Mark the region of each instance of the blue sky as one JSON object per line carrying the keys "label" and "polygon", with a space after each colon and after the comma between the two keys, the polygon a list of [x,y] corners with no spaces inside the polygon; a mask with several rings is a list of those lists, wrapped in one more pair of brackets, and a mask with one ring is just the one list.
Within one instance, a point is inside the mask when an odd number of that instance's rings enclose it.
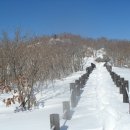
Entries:
{"label": "blue sky", "polygon": [[105,37],[113,39],[126,39],[130,40],[130,0],[0,0],[0,31],[2,32],[3,30],[7,31],[11,35],[18,26],[23,32],[27,32],[31,34],[39,35],[46,34],[50,34],[67,32],[71,33],[78,34],[84,37],[93,37],[91,38]]}

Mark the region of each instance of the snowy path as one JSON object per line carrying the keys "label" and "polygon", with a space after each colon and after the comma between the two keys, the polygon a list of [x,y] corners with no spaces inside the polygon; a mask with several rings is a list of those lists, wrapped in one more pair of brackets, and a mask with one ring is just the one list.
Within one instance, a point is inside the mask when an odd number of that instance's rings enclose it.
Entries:
{"label": "snowy path", "polygon": [[[3,130],[50,130],[50,126],[49,115],[53,113],[57,113],[60,114],[60,120],[61,130],[130,130],[130,116],[128,113],[128,104],[126,104],[122,103],[122,95],[119,94],[119,90],[118,89],[114,84],[110,77],[110,76],[105,67],[103,67],[103,64],[96,64],[96,69],[92,72],[81,96],[79,102],[77,106],[74,110],[74,112],[71,120],[66,121],[62,119],[62,112],[63,114],[62,106],[62,102],[66,100],[69,100],[70,95],[69,88],[69,82],[73,82],[81,76],[81,75],[86,72],[79,72],[74,74],[62,81],[57,82],[56,84],[57,86],[55,92],[57,92],[53,97],[49,99],[44,102],[44,107],[41,109],[34,110],[30,112],[24,112],[14,113],[11,111],[0,112],[0,129]],[[50,97],[53,91],[49,91],[49,95],[47,92],[46,96]]]}
{"label": "snowy path", "polygon": [[84,89],[84,91],[82,95],[81,94],[81,98],[73,116],[71,121],[69,122],[68,123],[69,127],[68,130],[114,130],[115,127],[117,122],[121,117],[122,112],[128,112],[128,104],[123,104],[121,94],[120,96],[119,91],[116,87],[112,81],[109,74],[102,64],[97,64],[97,67],[90,76],[90,77]]}

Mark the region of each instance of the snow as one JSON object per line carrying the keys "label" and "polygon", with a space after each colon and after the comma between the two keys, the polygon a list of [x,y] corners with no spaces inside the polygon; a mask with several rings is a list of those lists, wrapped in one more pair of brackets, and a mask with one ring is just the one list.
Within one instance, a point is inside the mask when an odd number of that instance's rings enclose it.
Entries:
{"label": "snow", "polygon": [[130,84],[130,74],[129,76],[130,72],[130,69],[126,68],[123,68],[113,67],[113,71],[115,72],[122,77],[124,77],[124,79],[129,81]]}
{"label": "snow", "polygon": [[106,52],[104,48],[102,48],[96,51],[95,49],[96,58],[103,58],[103,55],[106,55]]}
{"label": "snow", "polygon": [[[103,64],[97,64],[97,69],[91,74],[90,78],[87,83],[85,87],[79,103],[75,110],[75,112],[70,122],[68,130],[80,130],[78,129],[85,130],[114,130],[114,127],[115,129],[117,123],[123,115],[128,114],[128,104],[123,104],[122,101],[122,97],[119,93],[119,91],[114,84],[111,79],[109,74],[105,68],[103,68]],[[81,122],[80,124],[78,123]]]}
{"label": "snow", "polygon": [[[65,121],[67,120],[62,119],[63,110],[62,105],[62,101],[70,101],[70,94],[69,83],[73,82],[77,79],[83,74],[85,73],[85,70],[74,73],[67,77],[60,80],[56,80],[54,83],[54,87],[51,83],[42,93],[37,94],[36,96],[39,102],[39,107],[29,111],[20,112],[16,113],[13,112],[13,106],[8,108],[5,107],[1,101],[0,104],[0,129],[3,130],[50,130],[50,126],[49,115],[53,113],[60,114],[60,122],[61,130],[130,130],[130,123],[129,106],[127,103],[123,103],[121,94],[119,94],[119,90],[114,84],[110,76],[105,67],[103,67],[103,63],[96,63],[96,69],[92,73],[89,78],[84,88],[83,87],[83,92],[76,107],[77,108],[71,108],[72,114],[72,119]],[[129,76],[130,70],[122,68],[112,68],[115,72],[119,73],[127,79],[130,80]],[[89,61],[84,64],[84,70],[91,62],[95,63],[92,58],[86,58],[85,61]],[[1,94],[0,97],[1,99]]]}

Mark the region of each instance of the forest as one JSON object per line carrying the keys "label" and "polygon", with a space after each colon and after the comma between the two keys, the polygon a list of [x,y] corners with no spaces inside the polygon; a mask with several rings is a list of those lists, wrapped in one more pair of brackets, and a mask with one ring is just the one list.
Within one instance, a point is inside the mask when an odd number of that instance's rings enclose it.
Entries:
{"label": "forest", "polygon": [[84,38],[78,35],[68,33],[56,34],[49,36],[32,36],[34,37],[21,36],[21,32],[18,30],[14,32],[15,36],[14,39],[9,38],[8,33],[3,31],[0,43],[0,91],[6,90],[7,92],[11,90],[18,91],[19,95],[19,102],[24,102],[28,101],[28,108],[32,107],[36,103],[34,97],[34,89],[40,89],[35,87],[38,82],[42,83],[47,85],[44,87],[47,87],[48,82],[52,82],[56,79],[60,79],[72,73],[83,69],[83,59],[90,56],[95,57],[95,52],[101,48],[104,48],[108,57],[109,57],[113,66],[124,67],[130,67],[130,41],[124,40],[113,40],[102,37],[97,39],[89,38]]}

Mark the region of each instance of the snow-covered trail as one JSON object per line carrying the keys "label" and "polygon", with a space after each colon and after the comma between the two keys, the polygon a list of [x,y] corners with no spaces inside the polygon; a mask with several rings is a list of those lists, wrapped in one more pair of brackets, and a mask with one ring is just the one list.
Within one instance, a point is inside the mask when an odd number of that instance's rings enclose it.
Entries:
{"label": "snow-covered trail", "polygon": [[128,112],[128,104],[123,104],[122,101],[122,97],[119,93],[119,91],[114,84],[110,76],[105,67],[103,67],[103,64],[99,64],[95,65],[97,66],[96,68],[90,76],[90,77],[84,89],[84,91],[82,95],[81,94],[81,98],[73,116],[71,121],[69,122],[68,123],[69,127],[68,130],[114,130],[118,121],[120,120],[122,113]]}
{"label": "snow-covered trail", "polygon": [[42,99],[41,100],[46,98],[48,99],[44,101],[44,107],[40,109],[34,110],[30,112],[28,111],[16,113],[14,113],[11,111],[6,111],[7,107],[3,113],[4,108],[0,113],[0,129],[3,130],[50,130],[50,122],[49,118],[50,114],[55,113],[61,114],[60,115],[60,121],[61,129],[59,130],[130,130],[130,116],[128,113],[128,104],[123,103],[122,100],[122,95],[119,94],[119,90],[118,89],[114,84],[109,74],[106,69],[103,65],[102,63],[97,63],[96,66],[97,66],[90,76],[84,88],[78,104],[77,107],[73,109],[74,112],[72,116],[71,120],[66,121],[62,119],[63,110],[62,106],[62,102],[66,100],[69,100],[70,96],[70,94],[69,83],[73,82],[81,76],[86,71],[75,73],[61,81],[56,81],[55,94],[54,91],[45,91],[43,97],[38,97]]}

